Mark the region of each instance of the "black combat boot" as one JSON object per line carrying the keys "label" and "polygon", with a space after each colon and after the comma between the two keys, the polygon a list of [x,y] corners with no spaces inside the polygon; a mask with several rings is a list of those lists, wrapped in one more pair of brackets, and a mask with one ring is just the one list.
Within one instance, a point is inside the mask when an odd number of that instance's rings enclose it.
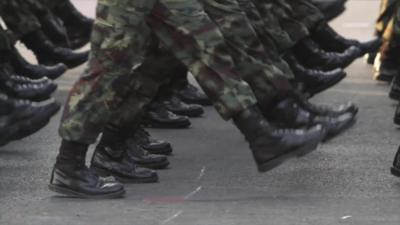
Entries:
{"label": "black combat boot", "polygon": [[100,143],[97,146],[92,158],[90,168],[94,170],[98,175],[105,176],[113,176],[118,180],[124,183],[152,183],[158,181],[158,177],[157,173],[151,170],[145,169],[138,166],[128,154],[126,150],[125,144],[126,138],[123,136],[126,134],[122,134],[117,130],[109,128],[104,130]]}
{"label": "black combat boot", "polygon": [[140,146],[136,141],[134,136],[134,132],[126,132],[121,130],[121,129],[110,126],[108,126],[103,133],[105,142],[101,143],[102,148],[111,148],[106,151],[125,152],[127,153],[123,156],[129,157],[129,160],[138,166],[150,169],[164,169],[168,167],[169,163],[168,158],[164,156],[158,156],[150,154]]}
{"label": "black combat boot", "polygon": [[307,93],[308,95],[312,96],[325,90],[333,86],[339,82],[346,77],[346,72],[340,68],[325,72],[321,70],[311,69],[306,68],[298,62],[295,56],[291,55],[286,57],[285,58],[289,64],[295,75],[296,80],[304,84],[304,88],[303,92]]}
{"label": "black combat boot", "polygon": [[382,58],[380,65],[378,65],[376,70],[374,72],[373,79],[381,81],[390,82],[391,82],[394,77],[399,73],[400,63],[398,56],[394,55],[389,55],[389,54]]}
{"label": "black combat boot", "polygon": [[184,88],[177,93],[180,99],[186,103],[189,104],[197,104],[205,106],[209,106],[213,104],[212,103],[210,100],[206,95],[199,91],[197,87],[196,87],[191,84],[187,84]]}
{"label": "black combat boot", "polygon": [[356,40],[352,39],[348,39],[342,36],[335,31],[331,26],[326,23],[321,23],[312,33],[311,37],[320,47],[327,51],[336,52],[344,52],[349,48],[353,46],[358,47],[361,51],[361,55],[368,53],[372,53],[378,51],[382,44],[382,40],[380,38],[376,38],[372,40],[365,42],[360,42]]}
{"label": "black combat boot", "polygon": [[393,165],[391,168],[391,174],[397,177],[400,177],[400,145],[396,153],[394,158]]}
{"label": "black combat boot", "polygon": [[168,96],[158,100],[158,101],[166,107],[169,111],[178,115],[192,117],[199,117],[203,115],[204,111],[201,105],[193,104],[187,104],[183,102],[180,98],[173,94]]}
{"label": "black combat boot", "polygon": [[143,123],[144,127],[158,128],[177,129],[188,128],[191,124],[189,118],[185,116],[181,116],[177,115],[176,114],[169,111],[164,105],[157,102],[152,102],[149,106],[144,116]]}
{"label": "black combat boot", "polygon": [[378,52],[373,52],[371,53],[367,53],[365,57],[365,60],[368,65],[373,65],[377,56]]}
{"label": "black combat boot", "polygon": [[311,0],[311,3],[314,5],[323,13],[326,20],[329,21],[335,18],[344,12],[346,8],[345,5],[345,4],[347,0]]}
{"label": "black combat boot", "polygon": [[26,137],[34,133],[44,127],[49,122],[50,118],[56,114],[60,108],[60,105],[53,100],[48,101],[44,103],[34,103],[24,100],[19,100],[11,98],[5,95],[0,93],[0,122],[2,125],[0,131],[0,146],[6,144],[11,141],[21,139]]}
{"label": "black combat boot", "polygon": [[400,102],[399,102],[396,107],[395,113],[394,116],[394,122],[396,125],[400,125]]}
{"label": "black combat boot", "polygon": [[23,76],[15,75],[11,75],[11,73],[8,77],[8,79],[16,83],[23,84],[39,84],[41,85],[46,84],[46,85],[54,83],[51,80],[46,77],[41,78],[37,79],[33,79]]}
{"label": "black combat boot", "polygon": [[44,15],[39,17],[39,18],[41,25],[42,30],[52,43],[56,45],[57,46],[65,48],[71,48],[70,43],[67,32],[63,23],[59,18],[50,13]]}
{"label": "black combat boot", "polygon": [[19,140],[29,136],[35,133],[40,130],[44,127],[49,123],[51,118],[60,110],[60,104],[55,101],[52,99],[41,104],[37,107],[41,107],[39,111],[33,116],[28,119],[22,120],[23,121],[18,121],[17,124],[19,127],[19,131],[11,136],[7,135],[10,140]]}
{"label": "black combat boot", "polygon": [[133,137],[133,138],[127,139],[125,145],[127,152],[129,156],[133,161],[133,162],[142,167],[150,169],[165,169],[169,166],[169,162],[167,157],[163,156],[159,156],[153,155],[141,147]]}
{"label": "black combat boot", "polygon": [[391,99],[400,101],[400,77],[398,73],[393,79],[391,83],[390,92],[389,91],[389,96]]}
{"label": "black combat boot", "polygon": [[295,129],[307,127],[311,127],[316,125],[321,124],[326,131],[326,136],[324,137],[324,141],[328,140],[339,135],[352,126],[355,122],[355,114],[349,112],[336,116],[322,116],[315,113],[310,112],[303,108],[298,104],[296,99],[288,97],[283,100],[279,102],[276,106],[269,110],[264,113],[268,121],[272,122],[275,126],[285,128],[293,128]]}
{"label": "black combat boot", "polygon": [[278,129],[271,126],[262,115],[257,107],[253,106],[236,115],[233,120],[235,124],[243,134],[248,142],[254,158],[260,172],[265,172],[278,166],[289,158],[302,156],[315,150],[320,142],[325,136],[325,131],[320,124],[307,129],[294,130],[292,129]]}
{"label": "black combat boot", "polygon": [[93,171],[88,169],[85,165],[85,159],[88,145],[80,143],[63,140],[60,148],[60,152],[57,158],[57,160],[51,175],[49,189],[55,192],[72,197],[101,199],[106,198],[113,198],[122,197],[125,193],[124,186],[111,177],[107,178],[101,178]]}
{"label": "black combat boot", "polygon": [[46,100],[50,98],[52,93],[57,89],[57,85],[54,83],[36,83],[16,82],[4,73],[0,72],[0,88],[7,94],[12,97],[29,100],[36,101],[41,101]]}
{"label": "black combat boot", "polygon": [[28,77],[32,79],[39,79],[45,77],[47,77],[54,80],[62,75],[67,71],[68,67],[65,65],[61,63],[59,63],[53,66],[49,66],[47,67],[40,65],[35,65],[31,64],[24,59],[15,48],[10,54],[10,60],[12,65],[15,72],[21,75]]}
{"label": "black combat boot", "polygon": [[166,141],[154,139],[144,128],[140,126],[136,131],[134,137],[135,140],[140,146],[151,154],[162,155],[171,155],[173,151],[170,143],[166,142]]}
{"label": "black combat boot", "polygon": [[350,102],[344,103],[346,104],[332,105],[321,105],[313,104],[310,102],[305,98],[299,94],[295,93],[293,93],[290,97],[296,100],[297,104],[307,111],[320,116],[331,116],[333,117],[342,115],[347,113],[351,113],[355,115],[358,113],[358,108],[354,103]]}
{"label": "black combat boot", "polygon": [[362,55],[361,51],[358,47],[352,46],[347,49],[342,53],[332,52],[327,52],[321,49],[316,43],[309,39],[304,39],[297,44],[294,48],[295,57],[300,60],[303,64],[313,68],[320,68],[324,70],[330,70],[340,68],[344,68],[350,65],[354,60]]}
{"label": "black combat boot", "polygon": [[27,47],[33,51],[37,58],[39,63],[40,64],[53,66],[61,62],[68,66],[69,68],[73,68],[80,65],[84,63],[88,60],[89,53],[88,51],[80,53],[76,53],[71,50],[66,48],[58,47],[54,46],[48,39],[41,31],[36,31],[31,33],[30,33],[21,38],[21,40]]}
{"label": "black combat boot", "polygon": [[72,48],[75,49],[82,47],[89,42],[94,21],[93,19],[86,17],[75,8],[73,4],[69,1],[64,1],[63,3],[58,5],[55,9],[56,15],[63,21],[67,31],[70,42]]}

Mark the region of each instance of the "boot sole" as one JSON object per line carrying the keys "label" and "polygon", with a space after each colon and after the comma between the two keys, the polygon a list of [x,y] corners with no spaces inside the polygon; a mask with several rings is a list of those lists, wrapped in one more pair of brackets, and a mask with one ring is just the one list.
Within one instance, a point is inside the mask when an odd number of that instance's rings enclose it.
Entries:
{"label": "boot sole", "polygon": [[185,112],[181,112],[169,110],[172,112],[178,115],[183,116],[191,117],[192,118],[197,117],[201,117],[204,113],[204,111],[202,110],[197,111]]}
{"label": "boot sole", "polygon": [[154,122],[147,121],[143,123],[144,126],[148,128],[152,128],[169,129],[184,129],[190,127],[191,123],[189,122],[175,123],[174,125],[173,123],[169,124]]}
{"label": "boot sole", "polygon": [[124,189],[120,190],[120,191],[107,194],[99,195],[91,195],[83,193],[82,193],[66,188],[55,185],[49,184],[48,187],[51,191],[64,195],[68,197],[78,198],[93,199],[109,199],[120,198],[124,196],[126,192],[125,191]]}
{"label": "boot sole", "polygon": [[314,151],[318,148],[320,141],[321,143],[322,138],[317,140],[316,141],[300,147],[297,149],[289,152],[269,161],[258,166],[258,171],[261,172],[266,172],[275,168],[282,164],[287,160],[291,158],[299,158],[304,156]]}
{"label": "boot sole", "polygon": [[172,150],[154,150],[146,148],[142,146],[145,150],[151,154],[158,155],[171,156],[173,152]]}
{"label": "boot sole", "polygon": [[135,165],[136,164],[141,167],[149,169],[157,170],[166,169],[169,165],[171,163],[167,162],[169,161],[157,163],[141,163],[137,161],[135,161]]}
{"label": "boot sole", "polygon": [[114,173],[107,170],[101,168],[97,168],[91,167],[91,168],[94,172],[100,176],[105,177],[112,176],[119,181],[123,183],[135,184],[146,183],[156,183],[159,181],[158,176],[146,178],[139,178],[131,179],[119,176]]}
{"label": "boot sole", "polygon": [[400,170],[394,167],[391,167],[391,174],[397,177],[400,177]]}
{"label": "boot sole", "polygon": [[337,84],[347,76],[346,73],[343,73],[342,75],[337,78],[332,80],[328,83],[322,86],[317,87],[310,90],[306,90],[307,93],[311,96],[313,96],[330,88]]}

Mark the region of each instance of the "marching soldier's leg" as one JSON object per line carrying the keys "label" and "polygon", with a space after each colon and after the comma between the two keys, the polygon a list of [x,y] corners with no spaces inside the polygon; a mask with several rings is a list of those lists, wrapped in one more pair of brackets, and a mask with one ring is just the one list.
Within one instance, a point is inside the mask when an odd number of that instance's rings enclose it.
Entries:
{"label": "marching soldier's leg", "polygon": [[[91,56],[86,70],[73,87],[66,102],[59,131],[62,141],[59,154],[53,171],[49,186],[51,190],[69,195],[84,197],[109,197],[120,196],[124,193],[124,189],[119,183],[101,180],[85,166],[85,161],[88,145],[94,143],[100,133],[113,116],[126,101],[134,84],[131,73],[132,69],[138,69],[142,64],[146,54],[148,40],[150,36],[150,31],[145,21],[146,15],[150,13],[155,1],[144,0],[140,1],[122,1],[100,0],[97,7],[97,17],[91,40]],[[133,166],[126,172],[134,175],[135,167]],[[126,130],[130,129],[131,121],[125,122]],[[154,177],[151,172],[150,177]]]}
{"label": "marching soldier's leg", "polygon": [[290,89],[290,85],[283,72],[273,65],[267,53],[268,49],[265,49],[258,37],[250,22],[236,0],[226,0],[222,1],[206,0],[201,0],[204,6],[205,11],[213,21],[217,24],[230,48],[231,54],[235,62],[237,70],[243,80],[249,84],[256,96],[259,104],[265,110],[270,110],[272,103],[278,96],[285,96]]}
{"label": "marching soldier's leg", "polygon": [[[288,157],[295,155],[299,148],[291,146],[298,149],[286,154],[282,152],[282,142],[275,141],[271,132],[274,128],[269,125],[255,105],[254,97],[249,87],[241,80],[227,51],[229,46],[224,44],[222,35],[204,12],[198,2],[194,1],[161,0],[154,9],[149,20],[149,24],[157,35],[162,43],[176,55],[191,71],[200,85],[214,103],[215,107],[223,118],[228,119],[232,118],[235,124],[242,132],[248,140],[260,172],[267,171],[282,163]],[[301,142],[303,146],[305,142],[310,144],[311,148],[307,147],[307,151],[312,151],[322,134],[319,125],[305,131],[306,134],[292,138]],[[294,134],[292,129],[287,132],[283,132],[283,136],[290,136]],[[258,135],[250,131],[259,130]],[[276,160],[272,159],[273,154]]]}
{"label": "marching soldier's leg", "polygon": [[392,19],[392,21],[384,35],[384,43],[380,51],[381,57],[381,63],[379,71],[379,77],[392,77],[391,89],[389,95],[392,99],[396,100],[400,100],[400,79],[399,75],[400,67],[400,21],[400,3],[395,3],[396,9]]}
{"label": "marching soldier's leg", "polygon": [[396,9],[396,0],[381,0],[379,14],[378,18],[376,22],[375,29],[375,33],[378,37],[382,37],[391,20],[392,19]]}

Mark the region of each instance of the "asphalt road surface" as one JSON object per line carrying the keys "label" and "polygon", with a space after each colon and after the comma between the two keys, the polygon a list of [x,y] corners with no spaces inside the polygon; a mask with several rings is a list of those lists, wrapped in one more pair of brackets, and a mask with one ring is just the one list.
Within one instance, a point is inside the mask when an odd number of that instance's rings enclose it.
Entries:
{"label": "asphalt road surface", "polygon": [[[360,108],[357,124],[345,134],[321,146],[319,150],[303,158],[290,161],[269,173],[258,174],[245,141],[233,125],[220,119],[213,108],[207,108],[204,118],[193,119],[192,128],[185,130],[149,130],[154,136],[170,141],[174,147],[175,155],[169,159],[172,163],[169,170],[159,171],[160,183],[128,185],[126,198],[113,200],[86,200],[63,198],[47,190],[51,167],[55,160],[60,140],[56,133],[60,114],[42,131],[28,138],[1,148],[0,155],[0,225],[161,225],[165,224],[188,225],[332,225],[336,224],[375,225],[400,225],[400,179],[390,176],[389,169],[398,144],[399,130],[392,122],[395,103],[387,98],[389,85],[371,80],[372,69],[360,59],[347,69],[349,75],[342,83],[312,100],[318,103],[338,103],[351,100],[358,104]],[[331,23],[344,35],[365,40],[371,38],[379,1],[369,0],[350,0],[345,14]],[[64,102],[68,90],[84,67],[72,70],[59,80],[60,90],[55,97]],[[76,0],[78,7],[89,15],[93,15],[95,2],[90,0]],[[24,50],[24,55],[33,60],[31,53]]]}

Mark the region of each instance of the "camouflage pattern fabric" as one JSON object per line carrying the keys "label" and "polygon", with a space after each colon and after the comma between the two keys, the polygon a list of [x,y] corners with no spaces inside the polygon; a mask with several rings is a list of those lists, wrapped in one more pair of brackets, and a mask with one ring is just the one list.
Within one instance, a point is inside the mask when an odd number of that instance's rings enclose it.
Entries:
{"label": "camouflage pattern fabric", "polygon": [[259,4],[257,9],[257,5],[250,0],[237,0],[241,9],[244,11],[252,26],[256,32],[266,51],[265,54],[267,54],[273,65],[283,72],[283,75],[289,80],[294,79],[294,75],[288,64],[281,58],[281,51],[285,50],[291,47],[295,44],[290,38],[288,34],[281,28],[278,20],[269,11],[273,9],[267,4]]}
{"label": "camouflage pattern fabric", "polygon": [[319,24],[322,22],[326,22],[323,14],[318,8],[314,6],[310,0],[286,0],[287,4],[291,6],[292,11],[291,12],[291,17],[302,24],[302,26],[305,26],[309,32],[313,30]]}
{"label": "camouflage pattern fabric", "polygon": [[[121,107],[141,108],[144,103],[155,94],[161,81],[153,71],[146,70],[146,59],[149,64],[154,63],[148,44],[152,30],[156,35],[164,47],[174,54],[176,58],[187,66],[203,89],[213,102],[216,109],[224,119],[228,119],[252,105],[256,104],[256,99],[248,84],[243,81],[235,71],[233,61],[227,50],[222,34],[210,19],[196,0],[139,0],[135,1],[127,0],[99,0],[97,8],[97,16],[91,41],[92,51],[87,70],[74,86],[66,103],[59,132],[62,139],[87,143],[93,143],[107,122],[126,120],[125,125],[129,126],[134,114]],[[125,113],[120,118],[113,118],[114,113]],[[166,62],[172,57],[165,57]],[[130,103],[126,101],[137,100]]]}
{"label": "camouflage pattern fabric", "polygon": [[397,0],[381,0],[380,6],[378,19],[377,19],[375,27],[375,33],[378,37],[382,37],[385,32],[385,31],[391,22],[394,13],[396,8]]}
{"label": "camouflage pattern fabric", "polygon": [[236,68],[241,77],[249,84],[255,94],[260,105],[270,106],[271,100],[279,95],[285,95],[291,86],[281,70],[274,66],[262,43],[259,39],[256,32],[252,26],[244,11],[241,9],[237,0],[201,0],[205,11],[213,21],[217,24],[223,35],[229,47],[229,49],[237,67]]}
{"label": "camouflage pattern fabric", "polygon": [[394,9],[393,14],[391,19],[388,24],[382,36],[383,38],[383,42],[382,46],[380,50],[381,56],[381,60],[388,56],[394,58],[392,57],[398,58],[400,57],[399,53],[400,49],[400,3],[398,2],[397,2],[393,5]]}
{"label": "camouflage pattern fabric", "polygon": [[[302,39],[310,35],[307,27],[297,18],[295,18],[294,11],[290,4],[288,2],[290,1],[280,0],[272,0],[273,4],[273,14],[278,20],[280,24],[282,29],[288,34],[292,41],[292,42],[296,43]],[[285,52],[288,49],[284,49]]]}

